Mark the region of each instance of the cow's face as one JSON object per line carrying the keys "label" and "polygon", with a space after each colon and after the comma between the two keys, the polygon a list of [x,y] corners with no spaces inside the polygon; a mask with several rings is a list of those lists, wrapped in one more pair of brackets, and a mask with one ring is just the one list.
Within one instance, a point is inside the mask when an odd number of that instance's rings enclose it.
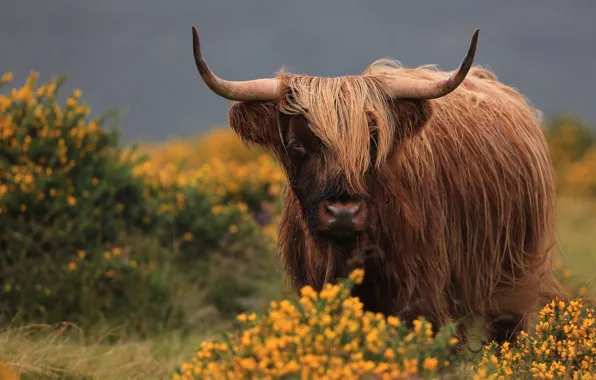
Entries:
{"label": "cow's face", "polygon": [[233,104],[229,114],[230,125],[244,141],[264,147],[276,157],[286,172],[289,184],[302,209],[302,215],[312,237],[326,241],[349,242],[364,234],[374,223],[371,202],[380,195],[380,189],[388,184],[381,183],[380,174],[392,160],[399,144],[417,133],[425,123],[429,115],[427,102],[423,100],[409,101],[389,98],[373,79],[362,77],[353,77],[338,79],[299,77],[305,82],[297,89],[288,90],[285,97],[276,102],[239,102]]}
{"label": "cow's face", "polygon": [[[374,175],[370,169],[356,175],[360,178],[353,178],[351,183],[342,167],[346,161],[337,156],[337,149],[333,149],[315,134],[316,128],[312,128],[306,117],[302,115],[290,115],[280,114],[281,137],[284,149],[282,163],[288,176],[288,181],[294,194],[301,206],[304,219],[311,235],[317,238],[337,242],[350,242],[368,229],[370,220],[368,191],[364,185],[367,176]],[[370,155],[374,156],[374,144],[371,144]],[[374,133],[369,137],[374,141]]]}

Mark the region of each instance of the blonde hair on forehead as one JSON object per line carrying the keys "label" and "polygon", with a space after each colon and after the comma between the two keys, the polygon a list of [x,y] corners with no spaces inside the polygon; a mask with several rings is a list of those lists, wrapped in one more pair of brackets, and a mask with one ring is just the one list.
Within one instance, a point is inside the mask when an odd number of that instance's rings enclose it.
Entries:
{"label": "blonde hair on forehead", "polygon": [[[301,114],[306,118],[313,133],[321,139],[336,166],[328,168],[336,173],[327,173],[332,175],[341,173],[345,175],[349,185],[360,188],[363,175],[371,165],[379,166],[390,152],[395,131],[393,115],[390,109],[390,95],[379,75],[346,76],[334,78],[294,75],[280,71],[278,76],[289,90],[285,99],[280,105],[281,111],[291,114]],[[370,162],[370,139],[369,116],[373,119],[374,128],[377,132],[377,158],[375,163]]]}

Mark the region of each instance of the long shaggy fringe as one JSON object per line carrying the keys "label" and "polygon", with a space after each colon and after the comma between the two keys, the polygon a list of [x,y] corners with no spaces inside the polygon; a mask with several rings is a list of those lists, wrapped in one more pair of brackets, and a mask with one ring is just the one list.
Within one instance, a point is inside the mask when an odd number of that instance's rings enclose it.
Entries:
{"label": "long shaggy fringe", "polygon": [[[370,136],[369,123],[373,122],[378,134],[377,143],[377,163],[371,163],[378,167],[388,156],[393,144],[395,124],[390,118],[391,114],[387,90],[377,76],[356,76],[336,78],[301,76],[288,74],[282,71],[278,75],[286,87],[292,89],[285,101],[280,103],[280,111],[290,114],[299,114],[306,117],[314,134],[318,136],[326,147],[331,161],[338,163],[334,168],[347,178],[349,186],[358,189],[364,188],[363,175],[371,164],[370,159]],[[340,173],[325,173],[332,177]]]}
{"label": "long shaggy fringe", "polygon": [[[386,303],[389,312],[398,313],[425,298],[424,306],[413,312],[429,314],[437,324],[479,313],[490,320],[505,312],[521,318],[556,296],[566,298],[552,272],[553,249],[555,242],[555,193],[553,173],[547,147],[536,112],[519,92],[499,82],[493,72],[474,66],[461,86],[447,96],[427,101],[391,101],[385,80],[395,77],[408,77],[420,80],[441,80],[450,74],[428,66],[406,69],[390,61],[374,62],[361,76],[326,78],[295,75],[281,71],[277,76],[288,89],[288,97],[274,105],[235,104],[230,111],[231,126],[247,141],[267,143],[279,158],[283,155],[274,121],[277,111],[304,115],[312,130],[322,141],[335,165],[326,167],[326,173],[312,173],[330,178],[341,171],[353,189],[365,190],[371,198],[371,229],[356,249],[363,253],[366,246],[375,246],[381,254],[368,275],[375,281],[379,304]],[[288,187],[284,192],[285,204],[280,233],[280,255],[294,286],[309,284],[319,288],[335,276],[345,273],[349,255],[314,241],[308,235],[299,202]],[[376,162],[370,162],[370,124],[378,133]],[[414,112],[423,112],[418,119]]]}

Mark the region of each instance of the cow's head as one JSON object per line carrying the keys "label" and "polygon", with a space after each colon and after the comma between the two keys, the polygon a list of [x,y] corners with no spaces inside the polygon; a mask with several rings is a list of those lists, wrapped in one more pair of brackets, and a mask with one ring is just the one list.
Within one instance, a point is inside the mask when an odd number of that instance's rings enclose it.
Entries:
{"label": "cow's head", "polygon": [[350,240],[367,230],[370,222],[369,213],[370,192],[369,187],[381,167],[396,149],[396,145],[419,131],[431,114],[426,100],[445,96],[461,84],[471,67],[475,53],[478,31],[474,32],[468,52],[459,68],[448,78],[438,81],[416,79],[375,65],[362,75],[327,78],[296,75],[280,71],[276,77],[238,82],[223,80],[214,74],[203,59],[197,29],[193,26],[193,51],[198,71],[209,88],[220,96],[234,101],[229,114],[230,125],[245,142],[259,145],[273,154],[283,166],[294,194],[301,206],[304,219],[311,235],[325,240],[340,241]]}

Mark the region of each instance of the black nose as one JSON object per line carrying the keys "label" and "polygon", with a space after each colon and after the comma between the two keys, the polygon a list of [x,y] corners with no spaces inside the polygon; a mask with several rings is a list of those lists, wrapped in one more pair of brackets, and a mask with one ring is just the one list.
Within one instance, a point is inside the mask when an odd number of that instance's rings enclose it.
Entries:
{"label": "black nose", "polygon": [[362,202],[331,202],[325,201],[322,205],[321,213],[320,217],[323,228],[332,231],[340,231],[349,232],[360,228],[363,221],[362,215],[363,213],[363,207]]}

